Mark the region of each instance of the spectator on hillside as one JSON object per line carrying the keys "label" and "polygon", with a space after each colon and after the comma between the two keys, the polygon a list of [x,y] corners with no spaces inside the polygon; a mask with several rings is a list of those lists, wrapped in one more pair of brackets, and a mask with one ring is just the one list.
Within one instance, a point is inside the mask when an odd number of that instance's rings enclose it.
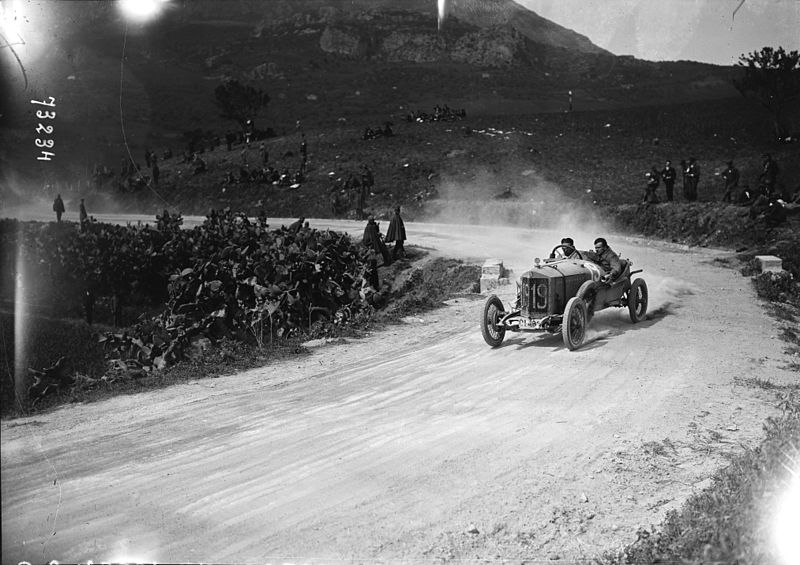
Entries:
{"label": "spectator on hillside", "polygon": [[725,191],[721,201],[731,203],[732,201],[733,194],[738,191],[738,184],[740,177],[738,169],[734,166],[733,161],[727,161],[727,168],[723,171],[722,175],[725,185]]}
{"label": "spectator on hillside", "polygon": [[698,187],[700,176],[700,169],[694,157],[690,157],[686,172],[688,189],[685,195],[688,201],[693,202],[697,200],[698,194]]}
{"label": "spectator on hillside", "polygon": [[157,188],[159,182],[160,170],[157,164],[157,163],[154,162],[152,168],[152,176],[154,184]]}
{"label": "spectator on hillside", "polygon": [[391,242],[395,242],[392,252],[392,259],[396,260],[405,256],[404,246],[404,242],[407,238],[403,220],[400,215],[401,208],[398,205],[395,209],[395,213],[391,220],[387,231],[385,240],[387,243]]}
{"label": "spectator on hillside", "polygon": [[660,183],[659,173],[654,165],[649,172],[645,174],[647,181],[646,190],[644,198],[644,203],[658,203],[659,201],[656,191]]}
{"label": "spectator on hillside", "polygon": [[667,160],[664,168],[660,174],[665,185],[666,199],[669,203],[673,201],[673,190],[676,177],[676,171],[671,165],[671,161]]}
{"label": "spectator on hillside", "polygon": [[683,194],[685,200],[689,192],[689,181],[687,173],[688,173],[688,165],[686,160],[681,160],[680,164],[682,175],[682,182]]}
{"label": "spectator on hillside", "polygon": [[62,215],[65,211],[65,207],[62,199],[59,193],[54,200],[53,205],[53,210],[56,214],[57,218],[57,222],[61,222]]}
{"label": "spectator on hillside", "polygon": [[777,162],[768,153],[763,156],[762,171],[760,175],[760,180],[764,189],[764,192],[768,197],[772,195],[775,190],[775,187],[779,170]]}

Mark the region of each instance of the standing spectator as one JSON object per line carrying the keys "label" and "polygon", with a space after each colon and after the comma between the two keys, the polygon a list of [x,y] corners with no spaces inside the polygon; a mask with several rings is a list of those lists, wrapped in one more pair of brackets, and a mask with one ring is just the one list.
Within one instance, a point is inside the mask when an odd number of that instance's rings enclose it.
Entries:
{"label": "standing spectator", "polygon": [[762,170],[760,178],[764,193],[769,197],[773,194],[775,188],[778,172],[779,174],[779,168],[776,161],[772,159],[771,155],[767,153],[763,156],[764,160],[762,164]]}
{"label": "standing spectator", "polygon": [[673,190],[676,177],[676,171],[671,165],[671,161],[667,160],[660,174],[665,185],[666,199],[669,203],[673,201]]}
{"label": "standing spectator", "polygon": [[305,219],[302,215],[299,219],[291,224],[288,229],[289,231],[294,233],[298,233],[303,226]]}
{"label": "standing spectator", "polygon": [[569,112],[572,112],[573,110],[573,93],[570,89],[568,92],[568,96]]}
{"label": "standing spectator", "polygon": [[145,148],[145,159],[146,165],[149,169],[151,165],[151,153],[148,148]]}
{"label": "standing spectator", "polygon": [[731,203],[733,193],[738,190],[738,184],[740,176],[738,169],[734,166],[733,161],[727,161],[727,169],[724,170],[722,174],[725,184],[725,191],[721,201]]}
{"label": "standing spectator", "polygon": [[80,199],[79,214],[79,218],[80,224],[84,224],[88,220],[88,216],[83,197]]}
{"label": "standing spectator", "polygon": [[300,148],[300,152],[302,157],[304,161],[307,159],[307,142],[305,136],[305,134],[302,134],[302,140]]}
{"label": "standing spectator", "polygon": [[59,193],[54,200],[53,205],[53,211],[55,211],[57,218],[57,222],[61,222],[62,215],[65,211],[65,207],[62,199]]}
{"label": "standing spectator", "polygon": [[154,162],[152,168],[152,175],[154,184],[157,188],[159,182],[160,170],[156,162]]}
{"label": "standing spectator", "polygon": [[689,189],[688,166],[687,162],[685,160],[681,160],[680,164],[682,173],[682,181],[683,193],[684,199],[688,199]]}
{"label": "standing spectator", "polygon": [[647,183],[644,201],[646,203],[658,203],[659,201],[656,191],[660,183],[659,173],[654,165],[650,172],[646,173]]}
{"label": "standing spectator", "polygon": [[371,248],[375,253],[380,253],[383,258],[383,266],[387,266],[391,264],[392,260],[387,248],[380,234],[379,227],[376,223],[373,216],[369,216],[364,232],[362,242],[366,247]]}
{"label": "standing spectator", "polygon": [[263,141],[260,145],[259,151],[262,158],[263,167],[268,165],[269,155],[264,142]]}
{"label": "standing spectator", "polygon": [[390,222],[385,239],[386,242],[395,242],[392,252],[392,259],[395,260],[405,256],[404,247],[404,242],[407,238],[403,220],[400,215],[401,208],[398,205],[395,209],[395,213]]}
{"label": "standing spectator", "polygon": [[687,169],[687,177],[689,189],[687,195],[687,200],[692,202],[697,200],[698,194],[698,187],[700,176],[700,169],[694,157],[691,157]]}

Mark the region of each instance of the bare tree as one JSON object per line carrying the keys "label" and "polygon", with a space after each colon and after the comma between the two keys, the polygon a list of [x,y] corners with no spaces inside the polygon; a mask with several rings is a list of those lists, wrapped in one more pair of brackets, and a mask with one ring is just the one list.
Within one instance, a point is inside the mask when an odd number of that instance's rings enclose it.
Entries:
{"label": "bare tree", "polygon": [[800,53],[796,51],[787,52],[781,47],[774,49],[770,47],[765,47],[758,51],[741,55],[737,64],[744,71],[741,79],[733,79],[733,84],[743,96],[755,98],[772,114],[774,132],[779,138],[783,138],[791,131],[788,121],[787,110],[800,99]]}

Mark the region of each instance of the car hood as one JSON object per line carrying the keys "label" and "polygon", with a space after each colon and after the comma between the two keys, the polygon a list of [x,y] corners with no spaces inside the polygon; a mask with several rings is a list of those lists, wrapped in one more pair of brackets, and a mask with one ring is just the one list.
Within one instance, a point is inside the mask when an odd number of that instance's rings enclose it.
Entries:
{"label": "car hood", "polygon": [[564,259],[559,261],[545,263],[541,263],[537,266],[534,266],[531,270],[524,272],[522,276],[528,278],[558,278],[573,275],[583,275],[591,279],[591,273],[588,268],[584,266],[586,262],[585,260]]}

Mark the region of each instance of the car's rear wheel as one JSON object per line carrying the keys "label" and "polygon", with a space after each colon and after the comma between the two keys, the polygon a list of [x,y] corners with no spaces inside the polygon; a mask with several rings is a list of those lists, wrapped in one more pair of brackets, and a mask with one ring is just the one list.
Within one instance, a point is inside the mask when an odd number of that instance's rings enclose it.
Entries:
{"label": "car's rear wheel", "polygon": [[576,297],[581,298],[584,302],[586,306],[586,318],[587,324],[592,318],[595,312],[595,300],[597,293],[597,284],[593,281],[590,280],[583,283],[576,294]]}
{"label": "car's rear wheel", "polygon": [[483,337],[487,344],[493,347],[499,346],[503,340],[506,332],[505,328],[497,326],[497,323],[502,317],[504,310],[502,302],[496,295],[490,295],[487,299],[484,305],[481,322],[481,328]]}
{"label": "car's rear wheel", "polygon": [[637,278],[632,282],[631,287],[628,292],[628,299],[627,299],[630,318],[633,323],[637,323],[645,319],[647,311],[648,299],[648,291],[646,283],[643,279]]}
{"label": "car's rear wheel", "polygon": [[585,302],[577,296],[570,299],[567,304],[564,312],[562,324],[562,336],[564,343],[569,350],[575,350],[583,343],[585,336],[587,320],[587,311]]}

